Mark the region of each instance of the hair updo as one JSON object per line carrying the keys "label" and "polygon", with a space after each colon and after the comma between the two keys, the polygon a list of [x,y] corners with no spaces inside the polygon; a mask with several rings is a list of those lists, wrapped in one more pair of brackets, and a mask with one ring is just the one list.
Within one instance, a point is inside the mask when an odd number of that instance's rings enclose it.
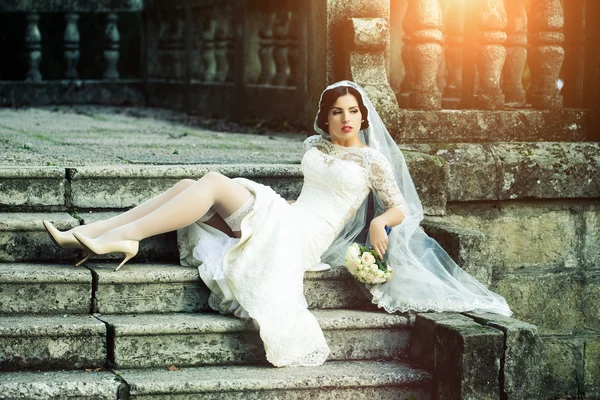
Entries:
{"label": "hair updo", "polygon": [[356,98],[360,112],[361,112],[363,121],[361,124],[360,130],[368,129],[368,112],[363,102],[362,96],[358,90],[350,86],[340,86],[327,90],[323,93],[321,101],[319,105],[319,109],[316,120],[316,125],[324,132],[329,133],[329,129],[327,124],[328,120],[328,114],[334,103],[337,101],[338,97],[348,94],[352,94]]}

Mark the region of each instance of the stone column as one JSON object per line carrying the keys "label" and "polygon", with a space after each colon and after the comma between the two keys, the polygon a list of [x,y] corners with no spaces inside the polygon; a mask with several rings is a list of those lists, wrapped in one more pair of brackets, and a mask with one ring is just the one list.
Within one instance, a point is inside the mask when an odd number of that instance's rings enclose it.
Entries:
{"label": "stone column", "polygon": [[215,35],[217,23],[215,15],[212,11],[203,16],[202,43],[202,50],[201,48],[203,65],[203,81],[208,82],[214,82],[217,72],[217,64],[215,52]]}
{"label": "stone column", "polygon": [[70,13],[65,15],[66,26],[63,38],[64,42],[64,56],[66,67],[65,75],[67,79],[78,79],[79,77],[77,69],[80,57],[79,46],[80,37],[78,27],[79,14]]}
{"label": "stone column", "polygon": [[273,53],[275,68],[274,84],[285,86],[290,76],[290,68],[288,56],[289,52],[289,43],[288,39],[290,26],[290,14],[287,9],[277,11],[274,23],[273,35],[274,39],[274,53]]}
{"label": "stone column", "polygon": [[586,0],[570,0],[564,3],[564,7],[565,27],[564,31],[565,37],[565,55],[563,71],[564,86],[561,91],[564,99],[564,106],[573,108],[582,107],[583,103],[583,89],[585,68],[584,64],[585,60],[586,24]]}
{"label": "stone column", "polygon": [[41,34],[38,27],[38,23],[40,18],[39,14],[34,13],[27,15],[27,24],[25,34],[25,44],[26,50],[28,71],[26,79],[27,82],[42,82],[42,76],[39,69],[42,57],[41,46]]}
{"label": "stone column", "polygon": [[437,86],[437,76],[442,49],[443,35],[441,31],[442,23],[442,13],[439,0],[410,0],[405,20],[412,20],[407,28],[410,35],[410,56],[411,64],[415,77],[413,89],[409,97],[409,107],[427,110],[441,109],[441,95]]}
{"label": "stone column", "polygon": [[500,87],[500,80],[506,56],[506,50],[504,46],[507,36],[505,31],[507,23],[506,11],[502,0],[476,0],[470,8],[469,14],[466,18],[466,36],[467,42],[465,48],[463,76],[463,95],[461,101],[462,108],[499,109],[503,107],[505,98]]}
{"label": "stone column", "polygon": [[527,93],[527,99],[535,109],[550,109],[563,108],[563,99],[557,88],[557,82],[564,58],[564,50],[562,46],[564,39],[563,31],[564,21],[562,6],[560,0],[538,0],[532,3],[529,15],[530,26],[528,38],[530,43],[529,56],[528,60],[531,71],[531,85]]}
{"label": "stone column", "polygon": [[104,54],[105,64],[104,79],[109,79],[114,80],[119,79],[119,74],[117,66],[120,56],[120,35],[117,24],[118,16],[116,13],[109,13],[107,16],[107,23],[104,34],[105,46]]}
{"label": "stone column", "polygon": [[526,94],[522,82],[523,73],[527,59],[527,16],[525,6],[525,0],[505,0],[508,22],[507,29],[508,37],[506,46],[507,50],[507,55],[502,74],[502,89],[506,98],[506,102],[510,105],[517,106],[523,106],[526,101]]}
{"label": "stone column", "polygon": [[457,108],[461,93],[462,87],[463,54],[464,44],[464,30],[465,8],[465,0],[453,0],[451,7],[448,8],[446,28],[447,35],[446,40],[446,60],[448,72],[447,84],[444,90],[444,100],[450,108]]}
{"label": "stone column", "polygon": [[273,56],[274,43],[273,32],[273,25],[275,21],[275,12],[266,10],[265,9],[262,20],[262,24],[259,35],[260,39],[259,57],[261,66],[261,72],[258,81],[259,84],[271,84],[275,71],[275,62]]}

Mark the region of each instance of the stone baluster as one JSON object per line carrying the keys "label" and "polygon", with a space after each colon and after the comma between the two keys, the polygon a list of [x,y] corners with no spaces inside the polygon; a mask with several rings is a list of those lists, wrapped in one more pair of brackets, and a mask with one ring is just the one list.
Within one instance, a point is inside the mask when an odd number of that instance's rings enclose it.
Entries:
{"label": "stone baluster", "polygon": [[531,72],[531,85],[527,93],[527,99],[535,109],[550,109],[563,108],[563,99],[558,90],[557,83],[565,54],[562,45],[564,41],[563,29],[564,25],[564,19],[562,6],[560,0],[538,0],[532,3],[529,13],[529,33],[528,37],[530,45],[528,55],[528,61]]}
{"label": "stone baluster", "polygon": [[[442,52],[440,56],[438,70],[436,80],[439,92],[444,94],[445,87],[447,83],[446,78],[447,61],[445,55],[446,42],[445,37],[442,43]],[[451,0],[439,0],[442,14],[442,25],[441,29],[443,33],[447,31],[447,24],[449,9],[450,4]]]}
{"label": "stone baluster", "polygon": [[405,20],[409,19],[411,22],[408,26],[408,32],[410,36],[410,59],[415,78],[413,89],[409,97],[409,105],[413,108],[429,110],[441,108],[441,95],[437,86],[437,74],[439,66],[439,61],[442,54],[442,47],[443,35],[441,30],[442,24],[442,14],[439,0],[410,0]]}
{"label": "stone baluster", "polygon": [[105,45],[104,56],[105,64],[104,79],[119,79],[119,74],[117,66],[120,56],[120,35],[117,24],[118,16],[116,13],[109,13],[107,16],[107,23],[104,35]]}
{"label": "stone baluster", "polygon": [[41,48],[42,50],[41,41],[41,34],[38,27],[38,23],[40,18],[39,14],[27,14],[27,23],[25,35],[25,41],[27,58],[28,70],[26,81],[29,82],[39,82],[42,80],[42,76],[40,72],[40,66],[42,55]]}
{"label": "stone baluster", "polygon": [[295,87],[297,84],[297,70],[299,59],[299,30],[301,26],[299,19],[299,14],[296,12],[292,12],[289,33],[289,41],[288,64],[290,68],[289,77],[287,84],[289,86]]}
{"label": "stone baluster", "polygon": [[274,43],[273,32],[273,27],[275,20],[275,12],[265,10],[263,15],[261,28],[259,34],[259,56],[261,71],[258,80],[258,84],[271,84],[275,71],[275,62],[273,56]]}
{"label": "stone baluster", "polygon": [[405,72],[404,77],[400,86],[400,93],[398,97],[398,102],[400,107],[405,108],[409,108],[409,97],[414,87],[415,76],[410,57],[410,49],[411,43],[410,36],[407,31],[410,22],[406,17],[403,21],[403,28],[405,32],[402,39],[403,43],[401,54]]}
{"label": "stone baluster", "polygon": [[453,0],[447,14],[446,33],[447,31],[446,44],[446,60],[448,72],[447,83],[444,90],[444,99],[450,108],[457,108],[461,93],[462,87],[462,76],[463,58],[464,36],[465,0]]}
{"label": "stone baluster", "polygon": [[286,85],[290,75],[290,69],[288,56],[289,52],[289,42],[288,38],[290,25],[290,13],[286,10],[280,10],[276,13],[273,30],[274,44],[273,56],[275,67],[275,74],[273,82],[276,85]]}
{"label": "stone baluster", "polygon": [[79,47],[80,37],[78,27],[79,14],[70,13],[65,15],[66,26],[63,38],[64,42],[64,56],[66,67],[65,75],[67,79],[78,79],[79,77],[77,69],[80,57]]}
{"label": "stone baluster", "polygon": [[502,75],[502,87],[507,105],[514,106],[521,106],[525,104],[526,98],[526,93],[522,83],[523,74],[527,59],[527,16],[524,0],[505,0],[506,11],[508,20],[506,49],[507,53]]}
{"label": "stone baluster", "polygon": [[463,95],[461,102],[462,108],[498,109],[503,108],[505,98],[500,85],[502,71],[506,57],[506,49],[504,45],[508,36],[505,31],[507,24],[507,17],[505,8],[502,0],[477,0],[476,7],[472,7],[469,22],[465,24],[468,28],[468,41],[464,61],[469,66],[463,70]]}
{"label": "stone baluster", "polygon": [[229,68],[227,56],[228,39],[229,31],[229,22],[226,16],[226,10],[219,10],[216,20],[215,41],[216,74],[215,79],[218,82],[225,82]]}
{"label": "stone baluster", "polygon": [[563,71],[564,83],[561,93],[563,96],[565,106],[575,108],[583,106],[583,91],[585,71],[585,53],[586,31],[586,0],[570,0],[564,3],[565,32],[565,55]]}
{"label": "stone baluster", "polygon": [[226,77],[226,81],[231,82],[235,81],[236,51],[236,31],[238,22],[235,15],[232,11],[228,11],[228,26],[229,26],[227,38],[227,45],[226,56],[228,65],[228,69]]}
{"label": "stone baluster", "polygon": [[217,64],[215,52],[215,35],[217,23],[216,19],[213,13],[208,13],[205,17],[203,25],[202,37],[203,39],[202,53],[203,67],[204,74],[203,79],[206,82],[212,82],[215,80],[217,72]]}

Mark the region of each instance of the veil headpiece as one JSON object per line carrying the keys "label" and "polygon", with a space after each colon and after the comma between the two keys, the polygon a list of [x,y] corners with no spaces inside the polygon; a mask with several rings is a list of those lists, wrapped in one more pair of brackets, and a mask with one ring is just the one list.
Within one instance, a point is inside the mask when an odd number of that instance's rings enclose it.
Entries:
{"label": "veil headpiece", "polygon": [[[351,87],[357,90],[368,113],[368,127],[360,131],[360,138],[367,146],[380,152],[388,161],[393,172],[395,181],[407,205],[403,222],[399,225],[393,227],[388,237],[387,262],[396,272],[394,278],[386,283],[367,287],[374,303],[390,312],[401,311],[452,311],[459,312],[471,310],[493,312],[508,316],[512,314],[504,298],[488,289],[456,264],[439,244],[427,235],[419,225],[423,217],[423,208],[407,166],[404,156],[388,131],[372,103],[362,88],[356,83],[349,81],[341,81],[328,86],[321,95],[319,106],[326,91],[340,87]],[[330,265],[344,265],[346,249],[366,227],[368,200],[365,201],[322,257],[322,261]],[[374,207],[374,218],[386,211],[382,201],[375,196]],[[324,139],[331,140],[331,136],[319,127],[315,118],[314,128]]]}

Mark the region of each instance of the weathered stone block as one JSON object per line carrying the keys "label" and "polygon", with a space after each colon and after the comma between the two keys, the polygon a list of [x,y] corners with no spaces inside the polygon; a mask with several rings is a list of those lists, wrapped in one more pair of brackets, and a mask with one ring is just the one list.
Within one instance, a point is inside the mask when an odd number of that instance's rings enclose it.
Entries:
{"label": "weathered stone block", "polygon": [[[114,361],[118,368],[137,368],[164,367],[172,365],[183,366],[194,366],[212,364],[265,362],[264,348],[257,331],[251,322],[246,322],[233,317],[210,314],[149,314],[144,315],[104,315],[99,318],[108,323],[114,333]],[[344,310],[326,311],[313,311],[325,333],[331,349],[331,359],[393,358],[407,352],[409,323],[406,317],[381,313]],[[366,336],[371,340],[365,341]]]}
{"label": "weathered stone block", "polygon": [[117,396],[119,389],[123,384],[112,372],[62,371],[49,371],[47,372],[13,372],[0,374],[0,393],[3,399],[70,399],[93,400],[114,400]]}
{"label": "weathered stone block", "polygon": [[586,271],[583,274],[581,306],[581,310],[584,318],[584,327],[589,330],[600,331],[600,270],[595,269]]}
{"label": "weathered stone block", "polygon": [[582,375],[583,371],[583,348],[581,340],[570,338],[567,336],[542,336],[544,349],[543,356],[544,354],[543,364],[545,368],[545,373],[542,382],[542,394],[543,398],[558,398],[563,397],[576,398],[583,389]]}
{"label": "weathered stone block", "polygon": [[0,209],[6,210],[17,207],[43,207],[60,206],[65,207],[65,188],[66,184],[65,173],[65,169],[56,167],[19,167],[17,168],[0,168]]}
{"label": "weathered stone block", "polygon": [[51,220],[59,230],[67,230],[79,225],[78,221],[66,213],[45,214],[41,213],[0,213],[0,262],[29,261],[72,261],[80,257],[80,251],[71,249],[62,249],[54,244],[43,227],[42,220]]}
{"label": "weathered stone block", "polygon": [[209,400],[224,399],[247,399],[251,400],[268,399],[285,399],[294,400],[307,399],[330,400],[347,398],[384,400],[411,399],[428,400],[432,399],[428,385],[432,382],[430,375],[426,372],[393,362],[356,361],[350,362],[334,361],[315,368],[270,368],[263,366],[212,366],[196,368],[186,368],[178,371],[154,370],[119,370],[118,374],[129,384],[131,399],[167,399],[188,400],[200,398]]}
{"label": "weathered stone block", "polygon": [[385,49],[389,40],[389,33],[387,20],[383,18],[371,18],[367,19],[363,18],[351,18],[350,22],[352,26],[351,31],[353,34],[353,50],[360,51],[381,51]]}
{"label": "weathered stone block", "polygon": [[580,312],[581,306],[581,286],[578,272],[555,272],[549,271],[543,272],[537,269],[531,269],[504,276],[495,286],[494,290],[505,297],[514,314],[514,317],[547,329],[569,332],[574,329],[583,326],[583,319]]}
{"label": "weathered stone block", "polygon": [[503,143],[492,145],[492,150],[498,160],[498,169],[500,184],[499,199],[546,198],[592,198],[600,196],[600,146],[596,143]]}
{"label": "weathered stone block", "polygon": [[404,152],[407,164],[419,195],[423,204],[425,214],[432,215],[444,215],[446,212],[446,188],[448,184],[448,180],[446,164],[442,158],[434,156],[430,156],[422,153]]}
{"label": "weathered stone block", "polygon": [[586,398],[600,398],[600,335],[596,333],[585,338],[584,351],[584,377]]}
{"label": "weathered stone block", "polygon": [[482,245],[484,238],[483,233],[475,230],[454,225],[443,221],[443,217],[436,219],[427,219],[423,221],[422,225],[426,233],[438,242],[448,253],[451,257],[460,267],[473,276],[482,283],[487,286],[491,285],[492,273],[492,266],[489,262],[489,255],[486,247]]}
{"label": "weathered stone block", "polygon": [[577,216],[573,215],[566,207],[544,207],[524,205],[485,205],[475,206],[453,205],[443,220],[456,225],[477,230],[486,235],[482,245],[489,254],[488,263],[492,265],[494,270],[494,275],[524,267],[533,266],[560,266],[573,267],[577,265],[578,231],[579,226]]}
{"label": "weathered stone block", "polygon": [[588,267],[600,266],[600,207],[596,205],[589,205],[584,208],[583,214],[585,229],[583,233],[583,264]]}
{"label": "weathered stone block", "polygon": [[[154,261],[152,262],[163,261],[176,261],[179,259],[176,240],[176,232],[170,232],[153,236],[141,241],[139,251],[133,262]],[[82,224],[89,224],[118,215],[118,213],[104,212],[88,212],[79,214]],[[124,256],[120,253],[111,253],[102,255],[91,255],[90,260],[95,261],[102,260],[115,262],[113,268],[117,266],[120,261]],[[128,268],[127,264],[122,268]]]}
{"label": "weathered stone block", "polygon": [[434,390],[439,400],[448,399],[497,399],[500,392],[499,382],[500,368],[500,361],[503,356],[503,348],[504,336],[500,330],[478,324],[471,319],[460,314],[448,313],[423,313],[417,315],[411,338],[410,351],[411,361],[423,368],[433,370],[434,380]]}
{"label": "weathered stone block", "polygon": [[165,191],[183,178],[198,179],[210,171],[219,172],[230,177],[241,177],[251,179],[270,186],[285,199],[296,199],[300,192],[302,176],[298,165],[250,165],[209,165],[187,166],[147,166],[133,167],[127,166],[105,167],[83,167],[75,169],[69,169],[72,191],[72,202],[75,207],[86,208],[129,208]]}
{"label": "weathered stone block", "polygon": [[66,369],[95,368],[104,366],[107,352],[106,341],[106,328],[104,324],[91,316],[65,316],[52,317],[44,316],[6,316],[0,319],[0,370],[13,370],[38,369]]}
{"label": "weathered stone block", "polygon": [[0,264],[0,313],[9,314],[28,313],[32,314],[53,313],[67,313],[74,314],[87,313],[91,310],[92,286],[92,276],[90,271],[84,268],[75,269],[72,265],[15,264]]}
{"label": "weathered stone block", "polygon": [[477,322],[501,330],[505,337],[504,356],[502,360],[501,369],[503,386],[501,389],[507,399],[525,399],[532,400],[541,399],[541,383],[545,369],[543,363],[543,343],[538,334],[536,326],[510,318],[495,314],[487,313],[467,313]]}
{"label": "weathered stone block", "polygon": [[97,288],[95,293],[96,311],[102,314],[184,312],[194,312],[208,309],[208,290],[199,277],[197,268],[183,267],[172,265],[148,265],[130,264],[115,273],[114,266],[93,264],[88,267],[93,271],[97,281]]}

